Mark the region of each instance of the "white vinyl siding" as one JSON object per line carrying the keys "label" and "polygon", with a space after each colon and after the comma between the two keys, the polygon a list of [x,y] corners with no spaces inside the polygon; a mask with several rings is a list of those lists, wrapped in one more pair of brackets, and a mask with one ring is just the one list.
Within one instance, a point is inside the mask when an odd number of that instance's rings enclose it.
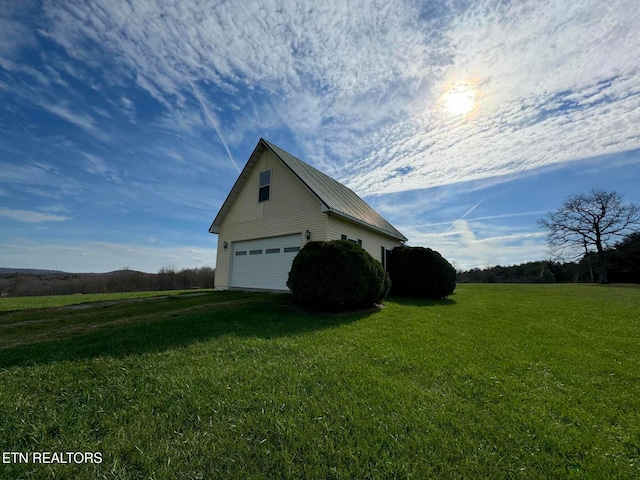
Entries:
{"label": "white vinyl siding", "polygon": [[[233,262],[232,243],[254,239],[296,234],[300,236],[301,242],[297,245],[302,246],[305,242],[301,232],[311,231],[311,240],[326,240],[327,215],[321,211],[321,203],[288,169],[279,159],[268,151],[263,153],[250,175],[244,187],[219,228],[215,282],[216,288],[224,289],[230,286],[231,263]],[[271,170],[271,185],[269,201],[259,202],[256,194],[260,183],[260,172]],[[228,245],[227,251],[223,247],[225,240]],[[263,255],[276,255],[263,253]]]}
{"label": "white vinyl siding", "polygon": [[361,246],[375,259],[382,263],[381,247],[385,247],[385,249],[391,250],[396,246],[401,245],[400,241],[368,229],[361,226],[353,222],[348,221],[334,215],[328,215],[328,222],[327,240],[345,239],[357,242],[361,241]]}
{"label": "white vinyl siding", "polygon": [[[295,257],[297,253],[284,248],[303,247],[306,242],[303,233],[309,230],[312,241],[340,239],[343,234],[349,239],[361,240],[363,248],[377,260],[382,262],[381,247],[389,249],[401,244],[398,240],[376,232],[327,212],[318,199],[271,151],[264,151],[248,175],[246,182],[219,227],[215,283],[216,288],[225,289],[230,287],[249,288],[286,289],[286,277],[279,276],[275,283],[268,281],[243,285],[248,274],[243,274],[242,268],[252,266],[241,262],[261,261],[263,266],[285,254]],[[269,201],[259,202],[260,173],[270,171]],[[273,244],[259,240],[287,236],[298,236],[297,244],[286,247],[279,243]],[[251,250],[263,250],[260,254],[250,254]],[[236,256],[236,252],[247,252]],[[239,270],[233,270],[239,263]],[[227,250],[222,246],[227,242]],[[281,249],[277,254],[274,249]]]}

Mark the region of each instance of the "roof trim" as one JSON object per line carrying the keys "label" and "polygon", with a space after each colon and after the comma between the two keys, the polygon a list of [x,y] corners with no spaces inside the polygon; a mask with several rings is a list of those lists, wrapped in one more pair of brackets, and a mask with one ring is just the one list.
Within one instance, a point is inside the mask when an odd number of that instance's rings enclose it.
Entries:
{"label": "roof trim", "polygon": [[258,143],[209,229],[209,233],[219,233],[220,227],[232,205],[263,152],[268,150],[279,159],[304,186],[321,202],[323,211],[329,214],[335,215],[373,231],[404,242],[408,239],[380,215],[354,192],[349,188],[294,156],[265,140],[261,137]]}
{"label": "roof trim", "polygon": [[266,147],[266,145],[261,138],[252,153],[233,186],[219,211],[209,229],[209,233],[214,233],[218,234],[220,230],[220,226],[234,202],[239,195],[241,190],[254,167],[258,159]]}
{"label": "roof trim", "polygon": [[339,217],[345,220],[359,225],[368,229],[372,230],[389,237],[395,238],[405,243],[408,239],[406,237],[393,235],[391,233],[380,228],[369,224],[357,218],[351,216],[340,211],[333,209],[327,209],[326,213]]}

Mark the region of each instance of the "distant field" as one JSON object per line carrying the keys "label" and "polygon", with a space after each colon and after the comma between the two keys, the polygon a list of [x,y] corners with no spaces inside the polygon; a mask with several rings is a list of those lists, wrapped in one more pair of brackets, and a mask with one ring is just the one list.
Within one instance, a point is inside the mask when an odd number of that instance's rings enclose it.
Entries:
{"label": "distant field", "polygon": [[99,302],[137,298],[145,298],[172,295],[178,295],[188,293],[212,291],[210,290],[171,290],[167,291],[126,292],[116,293],[84,294],[64,295],[42,296],[6,297],[0,298],[0,312],[7,311],[64,306],[94,302]]}
{"label": "distant field", "polygon": [[527,478],[639,478],[640,465],[640,287],[586,285],[461,285],[448,301],[420,301],[390,298],[383,309],[336,315],[311,313],[293,306],[288,295],[206,292],[202,295],[112,301],[0,313],[0,452],[102,452],[101,464],[0,464],[0,478],[345,478]]}

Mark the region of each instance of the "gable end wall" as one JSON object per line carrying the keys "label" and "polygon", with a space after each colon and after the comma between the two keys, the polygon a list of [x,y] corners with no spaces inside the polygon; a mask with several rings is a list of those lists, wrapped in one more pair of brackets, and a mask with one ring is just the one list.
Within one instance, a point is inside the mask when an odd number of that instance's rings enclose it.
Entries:
{"label": "gable end wall", "polygon": [[[312,235],[311,240],[326,240],[327,224],[327,215],[321,211],[321,203],[290,171],[282,162],[269,151],[265,151],[260,157],[246,182],[221,225],[218,240],[215,286],[221,289],[228,288],[232,247],[232,242],[300,233],[302,247],[305,243],[304,232],[308,229]],[[269,169],[272,171],[270,197],[268,201],[258,203],[259,173]],[[223,245],[226,240],[228,247],[225,252]]]}

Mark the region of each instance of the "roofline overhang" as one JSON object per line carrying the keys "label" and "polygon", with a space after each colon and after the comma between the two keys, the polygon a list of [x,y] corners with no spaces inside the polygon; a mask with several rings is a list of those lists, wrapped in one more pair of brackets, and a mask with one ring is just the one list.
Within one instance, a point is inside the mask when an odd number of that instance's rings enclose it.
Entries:
{"label": "roofline overhang", "polygon": [[333,209],[329,207],[322,197],[317,194],[315,190],[310,187],[304,179],[300,177],[296,171],[285,161],[280,156],[265,140],[265,147],[274,154],[288,169],[307,189],[320,203],[322,212],[333,214],[358,225],[362,226],[391,238],[404,242],[409,240],[399,232],[400,236],[393,234],[387,230],[381,229],[338,210]]}
{"label": "roofline overhang", "polygon": [[276,158],[280,159],[281,163],[289,170],[292,175],[298,179],[302,184],[321,204],[322,212],[328,207],[325,202],[307,183],[278,153],[265,141],[261,137],[261,141],[264,141],[265,146]]}
{"label": "roofline overhang", "polygon": [[401,234],[399,236],[395,235],[390,232],[376,227],[372,225],[337,210],[328,208],[323,205],[322,211],[327,214],[336,216],[355,224],[359,226],[364,227],[375,232],[394,239],[404,242],[409,240]]}
{"label": "roofline overhang", "polygon": [[355,224],[390,238],[403,242],[409,241],[406,237],[398,231],[398,235],[370,224],[338,210],[330,208],[325,202],[291,167],[287,162],[282,159],[278,153],[274,151],[266,140],[261,137],[237,179],[210,227],[208,231],[212,234],[219,234],[222,222],[242,189],[242,187],[253,169],[259,157],[265,150],[269,151],[285,165],[288,169],[321,204],[321,211],[341,218]]}
{"label": "roofline overhang", "polygon": [[268,146],[262,137],[260,139],[239,175],[217,214],[208,231],[212,234],[219,234],[220,230],[220,224],[216,225],[219,219],[221,224],[240,192],[244,183],[253,169],[253,167],[259,156]]}

